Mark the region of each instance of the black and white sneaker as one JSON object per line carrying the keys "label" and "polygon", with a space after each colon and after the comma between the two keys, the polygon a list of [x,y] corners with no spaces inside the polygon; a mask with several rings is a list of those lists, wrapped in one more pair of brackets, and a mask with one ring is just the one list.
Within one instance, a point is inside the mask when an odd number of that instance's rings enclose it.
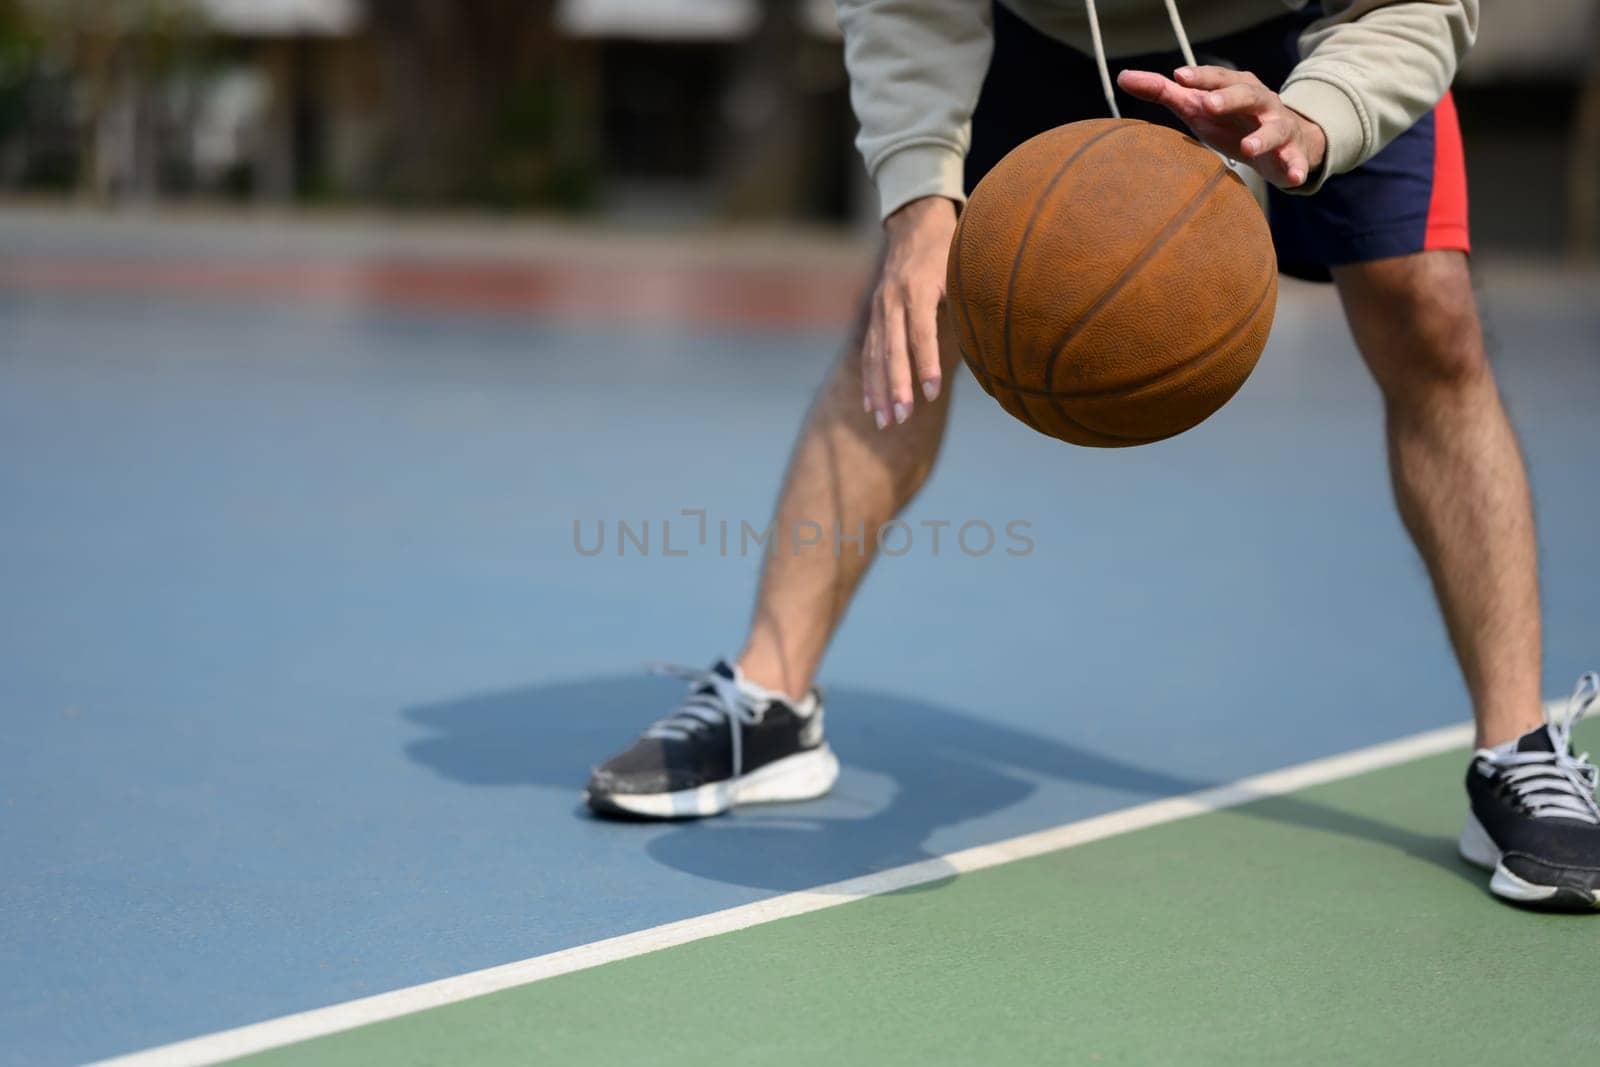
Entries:
{"label": "black and white sneaker", "polygon": [[1590,710],[1600,705],[1600,675],[1591,672],[1581,677],[1564,715],[1506,744],[1476,752],[1466,778],[1470,809],[1458,846],[1465,860],[1494,872],[1489,888],[1499,898],[1530,906],[1567,910],[1600,909],[1600,809],[1595,800],[1598,770],[1586,753],[1574,756],[1571,745],[1572,728]]}
{"label": "black and white sneaker", "polygon": [[826,794],[838,777],[839,763],[824,739],[822,696],[815,688],[798,704],[747,681],[735,667],[720,661],[707,671],[667,666],[655,669],[689,682],[689,693],[676,710],[647,729],[634,744],[593,771],[583,797],[595,812],[659,818],[699,817],[720,814],[739,804],[800,801]]}

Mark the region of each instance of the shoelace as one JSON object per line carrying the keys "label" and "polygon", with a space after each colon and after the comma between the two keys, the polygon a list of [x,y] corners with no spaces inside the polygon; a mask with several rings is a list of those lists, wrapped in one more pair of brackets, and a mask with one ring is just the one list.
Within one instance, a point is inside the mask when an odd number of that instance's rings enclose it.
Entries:
{"label": "shoelace", "polygon": [[1600,825],[1600,808],[1594,796],[1600,774],[1587,752],[1572,756],[1571,735],[1576,724],[1600,702],[1600,675],[1590,671],[1581,677],[1569,701],[1564,715],[1550,719],[1548,730],[1555,752],[1514,752],[1494,755],[1491,761],[1503,774],[1517,798],[1527,805],[1534,818],[1567,818]]}
{"label": "shoelace", "polygon": [[648,728],[642,736],[660,739],[683,740],[726,724],[731,741],[732,759],[732,776],[736,778],[742,773],[742,726],[760,724],[767,707],[752,705],[735,680],[714,671],[654,662],[646,667],[653,674],[678,678],[688,683],[690,691],[678,708]]}

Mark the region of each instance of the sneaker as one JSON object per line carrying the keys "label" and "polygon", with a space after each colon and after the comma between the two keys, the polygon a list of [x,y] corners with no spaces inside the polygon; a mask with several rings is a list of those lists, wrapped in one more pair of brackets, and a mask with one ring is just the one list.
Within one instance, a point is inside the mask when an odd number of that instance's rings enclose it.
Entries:
{"label": "sneaker", "polygon": [[724,660],[706,671],[664,665],[655,671],[687,680],[690,692],[676,710],[647,729],[634,744],[593,771],[584,794],[585,802],[597,813],[658,818],[698,817],[719,814],[741,804],[807,800],[826,794],[838,777],[839,763],[824,739],[822,694],[814,689],[799,704],[753,684]]}
{"label": "sneaker", "polygon": [[1494,872],[1489,888],[1497,897],[1524,905],[1565,910],[1600,909],[1600,809],[1595,800],[1598,770],[1587,754],[1573,755],[1571,730],[1586,713],[1600,704],[1600,675],[1591,672],[1580,679],[1565,714],[1509,743],[1476,752],[1466,778],[1470,809],[1458,848],[1467,861]]}

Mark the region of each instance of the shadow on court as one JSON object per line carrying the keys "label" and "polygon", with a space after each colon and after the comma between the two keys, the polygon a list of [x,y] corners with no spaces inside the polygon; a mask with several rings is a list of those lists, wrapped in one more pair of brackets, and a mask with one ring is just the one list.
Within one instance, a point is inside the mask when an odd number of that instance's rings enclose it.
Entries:
{"label": "shadow on court", "polygon": [[[1188,793],[1223,784],[1163,773],[975,717],[948,707],[852,688],[829,688],[828,735],[845,768],[832,795],[806,804],[746,808],[717,819],[658,824],[644,848],[658,862],[705,879],[779,891],[805,889],[931,858],[925,842],[938,830],[1004,810],[1028,797],[1042,780],[1130,794],[1130,804]],[[679,691],[674,683],[640,675],[531,687],[405,710],[405,719],[429,733],[406,747],[412,759],[448,779],[469,786],[541,786],[571,791],[574,818],[593,819],[577,801],[589,767],[630,742],[654,709],[668,709]],[[1452,839],[1424,834],[1296,797],[1276,796],[1233,809],[1239,813],[1380,843],[1460,875],[1481,891],[1483,878],[1460,862]]]}

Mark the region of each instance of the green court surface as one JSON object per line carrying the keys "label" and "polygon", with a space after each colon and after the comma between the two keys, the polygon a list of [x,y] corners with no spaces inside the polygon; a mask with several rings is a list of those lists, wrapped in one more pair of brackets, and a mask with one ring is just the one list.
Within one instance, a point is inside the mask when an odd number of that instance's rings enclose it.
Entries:
{"label": "green court surface", "polygon": [[[709,938],[248,1057],[248,1064],[807,1063],[1600,1063],[1600,1016],[1591,1005],[1600,969],[1600,927],[1584,917],[1521,912],[1490,898],[1485,875],[1456,858],[1454,841],[1463,813],[1463,749],[1229,809],[1190,817],[1036,857]],[[1600,721],[1580,727],[1579,741],[1600,746]]]}

